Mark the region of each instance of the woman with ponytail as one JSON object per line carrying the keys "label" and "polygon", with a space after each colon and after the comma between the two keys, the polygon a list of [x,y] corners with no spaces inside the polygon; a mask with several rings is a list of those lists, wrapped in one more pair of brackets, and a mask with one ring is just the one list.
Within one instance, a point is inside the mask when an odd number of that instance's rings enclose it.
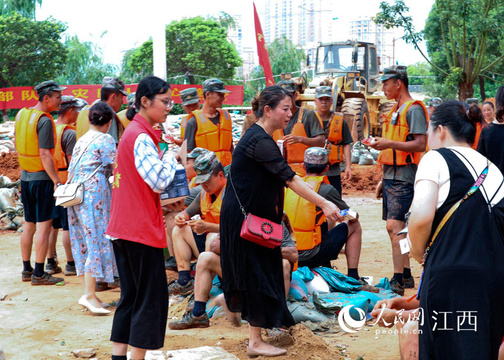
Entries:
{"label": "woman with ponytail", "polygon": [[462,102],[452,100],[444,103],[437,108],[430,121],[428,131],[428,145],[431,150],[422,158],[416,175],[414,196],[409,223],[410,255],[423,264],[424,269],[417,296],[423,311],[423,319],[420,323],[419,344],[419,359],[497,359],[500,344],[504,334],[504,309],[502,305],[504,298],[504,195],[503,176],[500,170],[470,146],[474,141],[477,125],[481,120],[481,111],[474,105],[466,109]]}
{"label": "woman with ponytail", "polygon": [[497,91],[495,99],[496,105],[496,119],[486,126],[482,131],[480,136],[480,140],[478,144],[477,151],[487,158],[493,163],[504,173],[504,141],[503,143],[504,135],[504,86],[500,86]]}

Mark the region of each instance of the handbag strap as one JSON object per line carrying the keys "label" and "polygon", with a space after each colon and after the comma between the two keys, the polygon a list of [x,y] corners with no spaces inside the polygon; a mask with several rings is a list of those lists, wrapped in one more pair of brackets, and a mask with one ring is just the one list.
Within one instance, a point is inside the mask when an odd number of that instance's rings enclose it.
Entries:
{"label": "handbag strap", "polygon": [[[83,155],[86,151],[92,142],[94,142],[97,138],[106,135],[104,134],[100,134],[96,136],[86,145],[86,146],[82,152],[81,150],[81,152],[72,170],[73,170],[77,167],[77,165],[81,159]],[[70,174],[69,178],[68,178],[66,183],[70,184],[74,176],[74,171],[72,171]],[[96,173],[102,166],[101,164],[94,172],[83,181],[84,182],[86,181]]]}
{"label": "handbag strap", "polygon": [[484,181],[488,174],[488,170],[489,166],[488,159],[487,161],[487,165],[481,173],[475,182],[463,197],[459,201],[454,204],[444,216],[440,223],[438,225],[429,243],[424,252],[423,259],[424,265],[430,249],[437,237],[439,233],[444,226],[448,221],[453,214],[465,200],[466,200],[477,191]]}
{"label": "handbag strap", "polygon": [[239,204],[240,208],[241,211],[244,216],[245,220],[247,218],[247,214],[245,210],[240,201],[235,188],[232,179],[232,175],[230,170],[229,175],[230,176],[228,176],[232,186],[234,193]]}

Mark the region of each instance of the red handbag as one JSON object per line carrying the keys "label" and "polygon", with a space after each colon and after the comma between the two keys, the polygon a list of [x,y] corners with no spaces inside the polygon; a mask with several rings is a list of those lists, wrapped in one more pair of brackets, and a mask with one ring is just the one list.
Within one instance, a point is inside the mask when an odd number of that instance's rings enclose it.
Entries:
{"label": "red handbag", "polygon": [[239,199],[231,177],[233,176],[229,172],[228,179],[230,181],[241,211],[245,218],[242,225],[240,235],[243,238],[256,244],[272,249],[281,245],[283,237],[283,225],[274,222],[270,220],[253,215],[250,213],[246,213]]}
{"label": "red handbag", "polygon": [[281,245],[283,236],[283,226],[266,219],[248,213],[242,225],[240,236],[245,239],[262,246],[269,248],[274,248]]}

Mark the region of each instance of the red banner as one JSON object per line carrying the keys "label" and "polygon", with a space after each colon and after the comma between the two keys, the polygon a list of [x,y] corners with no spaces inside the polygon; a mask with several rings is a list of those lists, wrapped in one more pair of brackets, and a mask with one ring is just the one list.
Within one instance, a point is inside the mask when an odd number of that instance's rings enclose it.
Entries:
{"label": "red banner", "polygon": [[265,41],[262,29],[254,2],[254,18],[256,34],[257,46],[258,56],[260,64],[263,68],[266,80],[266,85],[269,86],[275,84],[272,72],[268,51],[266,47]]}
{"label": "red banner", "polygon": [[[13,87],[9,88],[0,88],[0,109],[17,109],[35,106],[38,100],[37,95],[33,87]],[[69,95],[86,100],[90,104],[100,98],[102,85],[67,85],[67,89],[63,90],[63,95]],[[232,92],[225,94],[224,105],[242,105],[244,89],[242,85],[234,85],[232,86],[226,86],[226,89]],[[181,103],[180,94],[181,90],[192,87],[197,87],[200,100],[203,104],[203,92],[202,85],[171,84],[172,94],[172,98],[175,103]],[[138,84],[125,85],[125,89],[128,93],[132,93],[136,91]],[[126,96],[123,101],[126,103]]]}

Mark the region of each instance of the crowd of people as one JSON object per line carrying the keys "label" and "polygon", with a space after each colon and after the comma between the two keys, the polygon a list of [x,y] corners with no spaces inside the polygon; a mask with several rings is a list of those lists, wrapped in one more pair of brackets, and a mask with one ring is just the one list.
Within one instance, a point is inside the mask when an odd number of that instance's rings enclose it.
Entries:
{"label": "crowd of people", "polygon": [[[147,350],[163,348],[167,323],[169,295],[191,296],[184,317],[167,325],[174,330],[211,326],[205,309],[215,275],[219,277],[223,293],[215,301],[224,307],[228,319],[238,327],[243,319],[249,326],[249,340],[246,351],[250,357],[284,355],[288,351],[263,341],[260,329],[285,328],[295,324],[286,302],[292,272],[297,266],[330,267],[344,247],[348,277],[367,284],[358,272],[363,232],[358,214],[344,216],[349,207],[342,198],[342,178],[351,179],[350,147],[353,141],[349,127],[341,113],[331,110],[333,95],[330,86],[318,86],[315,92],[316,111],[298,107],[299,89],[294,81],[282,81],[263,90],[252,102],[252,116],[244,125],[239,143],[233,144],[231,115],[222,106],[227,89],[221,79],[207,79],[203,84],[203,105],[200,109],[197,89],[191,87],[181,92],[182,105],[187,114],[181,119],[181,139],[163,133],[161,126],[174,104],[170,84],[152,75],[141,80],[134,95],[128,95],[121,79],[105,77],[99,101],[83,107],[79,99],[61,94],[65,88],[50,80],[34,87],[40,100],[34,108],[19,110],[15,123],[16,146],[22,171],[21,192],[26,221],[21,241],[23,267],[21,279],[35,285],[53,285],[64,281],[54,253],[60,227],[66,256],[65,276],[78,275],[83,277],[84,293],[77,301],[95,315],[111,314],[96,292],[120,286],[121,296],[114,314],[111,336],[113,360],[125,360],[129,346],[132,359],[143,359]],[[382,77],[384,95],[396,103],[383,122],[382,136],[368,145],[380,152],[378,160],[383,166],[383,179],[377,186],[377,196],[383,197],[383,216],[391,244],[393,268],[390,284],[392,291],[402,296],[407,288],[416,288],[410,265],[410,256],[425,267],[415,298],[379,302],[371,315],[398,316],[396,312],[423,309],[425,322],[408,324],[421,330],[419,337],[400,338],[402,358],[497,358],[504,331],[504,315],[500,307],[504,269],[499,260],[504,253],[503,148],[499,137],[504,119],[504,87],[499,88],[494,104],[487,100],[480,109],[477,105],[434,98],[428,108],[409,94],[406,66],[387,67]],[[431,315],[443,312],[477,312],[477,331],[439,331],[433,324]],[[178,162],[184,162],[190,195],[163,207],[160,197],[175,179]],[[83,203],[65,208],[55,205],[53,192],[64,183],[84,184]],[[160,148],[163,141],[188,145],[186,159]],[[168,285],[165,269],[176,269],[179,277]],[[35,234],[35,267],[30,261]],[[118,114],[127,95],[128,109]],[[391,326],[383,316],[380,326]],[[58,111],[56,123],[50,113]],[[169,258],[165,259],[164,248],[168,248]]]}

